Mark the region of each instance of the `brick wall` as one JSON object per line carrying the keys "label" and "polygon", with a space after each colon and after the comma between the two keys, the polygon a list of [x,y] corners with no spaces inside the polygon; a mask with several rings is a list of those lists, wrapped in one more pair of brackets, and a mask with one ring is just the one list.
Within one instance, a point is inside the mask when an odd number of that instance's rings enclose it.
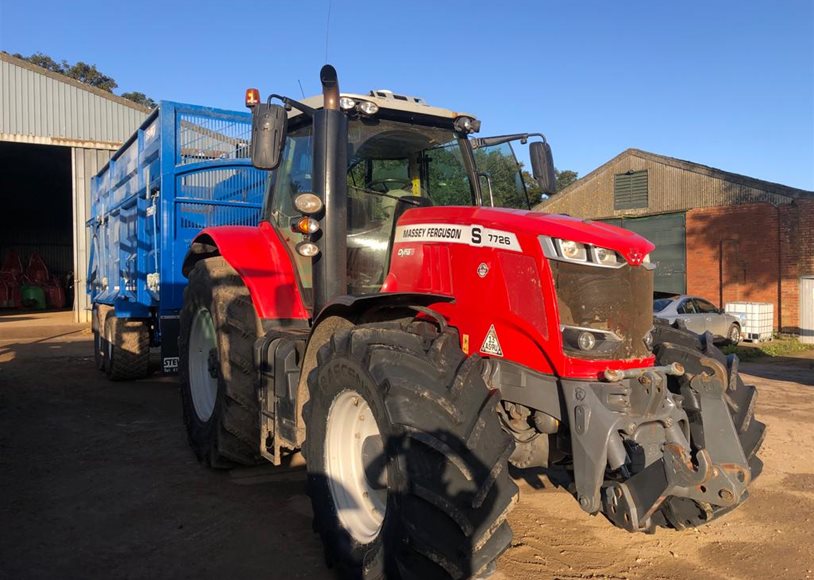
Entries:
{"label": "brick wall", "polygon": [[693,209],[686,213],[687,291],[707,298],[720,305],[735,301],[769,302],[774,304],[775,327],[795,333],[799,328],[799,276],[814,274],[814,200],[798,200],[793,203],[777,207],[764,203]]}
{"label": "brick wall", "polygon": [[781,244],[782,252],[781,297],[783,308],[783,315],[782,326],[792,332],[797,332],[799,328],[799,320],[800,276],[814,275],[814,199],[798,200],[792,204],[781,207]]}

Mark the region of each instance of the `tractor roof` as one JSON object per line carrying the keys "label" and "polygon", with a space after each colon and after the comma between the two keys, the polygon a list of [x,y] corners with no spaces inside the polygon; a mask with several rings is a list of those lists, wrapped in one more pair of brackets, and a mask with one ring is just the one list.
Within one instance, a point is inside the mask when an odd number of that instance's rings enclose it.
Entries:
{"label": "tractor roof", "polygon": [[[462,116],[476,118],[475,116],[464,112],[458,112],[426,104],[421,98],[397,94],[387,90],[375,90],[366,95],[351,93],[341,93],[341,97],[348,97],[358,101],[370,101],[376,103],[380,108],[443,118],[452,119]],[[320,109],[323,104],[323,95],[317,95],[302,99],[302,103],[313,108]],[[293,108],[289,113],[289,117],[297,116],[302,113]]]}

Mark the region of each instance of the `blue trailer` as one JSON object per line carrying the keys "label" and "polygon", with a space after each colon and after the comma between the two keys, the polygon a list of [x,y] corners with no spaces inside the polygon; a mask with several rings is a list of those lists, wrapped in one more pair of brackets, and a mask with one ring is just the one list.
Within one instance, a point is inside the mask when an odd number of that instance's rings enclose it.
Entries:
{"label": "blue trailer", "polygon": [[114,379],[140,378],[149,372],[150,346],[160,346],[163,371],[177,371],[178,318],[187,281],[180,270],[190,242],[202,228],[218,225],[256,225],[259,221],[267,173],[252,167],[249,155],[251,116],[247,113],[163,101],[91,181],[91,216],[87,223],[92,241],[86,289],[93,305],[92,325],[97,366]]}

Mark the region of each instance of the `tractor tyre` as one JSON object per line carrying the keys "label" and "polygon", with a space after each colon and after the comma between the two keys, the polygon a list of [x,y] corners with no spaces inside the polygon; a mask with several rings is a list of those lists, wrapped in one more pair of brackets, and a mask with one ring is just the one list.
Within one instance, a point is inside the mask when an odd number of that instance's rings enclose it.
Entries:
{"label": "tractor tyre", "polygon": [[327,560],[346,578],[405,579],[468,578],[493,571],[498,557],[508,548],[512,535],[506,516],[516,503],[518,488],[508,475],[508,458],[515,446],[512,438],[502,429],[496,409],[500,394],[487,388],[481,374],[480,357],[466,357],[461,350],[457,331],[448,328],[442,331],[427,322],[379,322],[337,332],[319,352],[318,365],[309,377],[310,398],[303,411],[308,433],[304,447],[308,471],[308,489],[314,512],[314,529],[322,536]]}
{"label": "tractor tyre", "polygon": [[118,318],[111,312],[104,318],[104,345],[106,349],[103,362],[104,369],[109,379],[114,381],[133,380],[145,378],[149,373],[150,343],[150,334],[147,325],[144,321]]}
{"label": "tractor tyre", "polygon": [[[752,481],[761,473],[763,464],[757,455],[765,436],[765,424],[753,418],[757,392],[753,385],[745,385],[738,373],[738,360],[735,354],[725,356],[713,343],[713,336],[709,333],[701,335],[657,321],[654,330],[654,350],[658,366],[679,362],[684,366],[685,375],[680,377],[668,376],[668,386],[672,392],[678,394],[682,384],[705,370],[700,361],[704,357],[715,359],[726,367],[728,383],[726,398],[735,428],[739,436],[741,446],[750,467]],[[699,504],[689,499],[672,497],[665,504],[661,511],[668,525],[677,529],[701,526],[733,509]],[[696,441],[704,437],[700,414],[687,411],[692,439]],[[698,450],[693,442],[693,452]]]}
{"label": "tractor tyre", "polygon": [[180,315],[179,366],[183,415],[189,442],[199,460],[214,468],[229,468],[237,465],[254,465],[259,459],[259,406],[253,362],[254,343],[262,333],[262,328],[248,290],[237,272],[220,256],[200,260],[189,273],[189,284],[185,290],[183,307]]}

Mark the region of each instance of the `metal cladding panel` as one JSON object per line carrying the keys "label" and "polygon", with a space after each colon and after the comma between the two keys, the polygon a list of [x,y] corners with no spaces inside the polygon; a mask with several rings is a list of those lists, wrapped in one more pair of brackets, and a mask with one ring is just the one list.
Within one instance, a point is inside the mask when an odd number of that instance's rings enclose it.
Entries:
{"label": "metal cladding panel", "polygon": [[144,119],[147,113],[144,108],[102,91],[83,86],[60,75],[43,70],[6,55],[0,55],[0,139],[50,143],[70,145],[85,141],[88,147],[106,146],[112,149],[128,138]]}
{"label": "metal cladding panel", "polygon": [[[722,171],[697,164],[636,150],[628,150],[537,206],[535,210],[551,213],[563,213],[576,217],[595,219],[642,216],[651,214],[683,212],[695,208],[763,202],[778,205],[790,204],[797,196],[812,194],[804,191]],[[616,176],[634,174],[638,172],[647,172],[647,203],[645,207],[614,206]]]}
{"label": "metal cladding panel", "polygon": [[90,199],[91,181],[93,177],[110,159],[112,152],[103,150],[92,149],[72,148],[73,208],[73,240],[74,254],[73,258],[74,284],[74,321],[79,322],[88,322],[90,318],[90,311],[91,303],[89,297],[84,291],[89,258],[91,240],[86,224],[90,216]]}
{"label": "metal cladding panel", "polygon": [[814,344],[814,277],[803,277],[800,281],[800,341],[809,344]]}

